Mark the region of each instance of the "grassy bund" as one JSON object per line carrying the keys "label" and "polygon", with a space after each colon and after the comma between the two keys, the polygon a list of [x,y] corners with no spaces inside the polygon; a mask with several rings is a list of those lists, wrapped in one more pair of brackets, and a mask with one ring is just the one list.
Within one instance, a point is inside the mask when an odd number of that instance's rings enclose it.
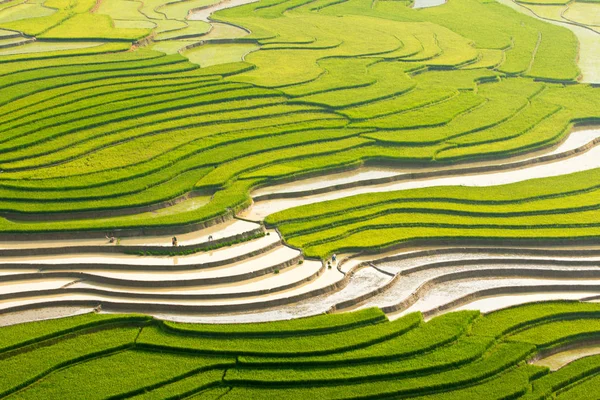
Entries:
{"label": "grassy bund", "polygon": [[185,324],[161,321],[142,316],[90,314],[0,328],[0,395],[10,399],[71,398],[102,399],[169,399],[182,398],[205,399],[343,399],[398,398],[439,399],[591,399],[597,391],[597,383],[600,376],[600,356],[594,355],[574,361],[553,372],[534,363],[539,356],[597,340],[600,333],[599,303],[547,302],[510,308],[484,315],[472,310],[450,313],[425,322],[418,312],[390,322],[380,310],[372,308],[357,312],[259,324],[223,325]]}

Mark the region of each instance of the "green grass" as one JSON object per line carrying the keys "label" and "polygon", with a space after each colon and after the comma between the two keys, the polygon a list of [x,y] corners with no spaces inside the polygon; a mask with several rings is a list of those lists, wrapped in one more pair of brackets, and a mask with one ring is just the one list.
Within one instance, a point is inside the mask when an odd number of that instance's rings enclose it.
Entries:
{"label": "green grass", "polygon": [[136,399],[156,399],[158,400],[179,398],[192,395],[197,392],[206,393],[206,389],[215,386],[220,386],[225,370],[216,369],[216,370],[203,371],[173,382],[142,393],[131,398]]}
{"label": "green grass", "polygon": [[[10,152],[12,156],[4,158],[4,166],[7,170],[14,169],[22,169],[29,165],[19,164],[11,168],[13,162],[29,159],[32,155],[37,156],[38,162],[48,165],[74,158],[73,152],[75,148],[67,149],[69,142],[73,145],[86,143],[87,145],[77,156],[112,144],[110,137],[130,128],[136,120],[141,133],[143,127],[154,123],[158,124],[162,122],[166,126],[174,120],[196,116],[198,124],[209,125],[215,121],[214,117],[205,114],[212,114],[220,111],[225,115],[230,114],[233,120],[246,117],[245,110],[261,108],[267,113],[277,113],[287,109],[291,111],[307,109],[288,107],[275,107],[280,101],[274,94],[251,90],[241,90],[238,98],[229,93],[222,95],[217,94],[208,96],[203,101],[197,97],[179,100],[174,99],[169,108],[161,109],[155,105],[150,105],[145,109],[134,111],[125,111],[114,113],[108,118],[105,114],[89,121],[75,121],[71,123],[65,123],[46,130],[52,136],[48,137],[36,136],[36,129],[24,133],[19,137],[0,145],[0,152]],[[55,146],[55,151],[53,157],[48,157],[44,160],[43,156],[49,153],[49,146]],[[112,133],[106,133],[101,127],[111,122]],[[195,108],[178,111],[183,107],[190,103],[195,103]],[[98,107],[91,112],[103,111],[108,114],[107,107]],[[103,138],[104,143],[89,143],[99,137]],[[85,136],[81,134],[82,129],[86,132]],[[69,150],[65,155],[61,150]],[[223,99],[231,100],[225,104]],[[161,99],[160,95],[156,97],[157,101]],[[128,113],[133,119],[127,119]],[[137,101],[132,101],[134,108]],[[50,120],[51,124],[57,123]],[[156,113],[151,112],[155,109]]]}
{"label": "green grass", "polygon": [[0,14],[0,23],[12,22],[15,21],[30,18],[35,18],[48,16],[53,14],[56,10],[46,7],[41,3],[28,3],[24,2],[20,4],[14,4],[10,7],[5,7]]}
{"label": "green grass", "polygon": [[319,366],[363,363],[401,359],[429,352],[451,343],[463,335],[470,324],[478,314],[477,312],[458,312],[438,317],[403,334],[380,343],[374,344],[366,348],[325,355],[305,357],[301,356],[287,357],[268,357],[244,356],[239,358],[239,363],[248,364],[258,367],[293,366]]}
{"label": "green grass", "polygon": [[143,330],[137,341],[138,344],[151,349],[187,349],[206,354],[216,354],[221,353],[247,355],[267,355],[290,356],[329,354],[351,349],[363,347],[398,336],[413,328],[421,322],[420,315],[416,314],[401,320],[382,324],[371,324],[344,331],[320,334],[306,335],[301,335],[290,338],[285,336],[272,338],[236,337],[224,341],[219,338],[200,336],[204,338],[200,341],[189,332],[187,336],[181,336],[174,332],[153,327]]}
{"label": "green grass", "polygon": [[133,41],[141,39],[149,34],[149,30],[145,29],[121,29],[115,28],[110,17],[101,15],[83,14],[78,14],[61,23],[61,24],[43,33],[40,37],[47,39],[67,39],[75,37],[80,38],[103,39],[116,39]]}
{"label": "green grass", "polygon": [[[494,375],[527,356],[532,351],[532,347],[527,344],[500,344],[488,355],[482,359],[465,366],[456,368],[452,370],[420,377],[411,377],[386,381],[384,385],[376,381],[366,383],[340,386],[314,387],[299,387],[287,389],[285,393],[286,398],[294,399],[309,396],[320,398],[338,399],[343,398],[359,398],[363,396],[372,396],[415,395],[431,391],[450,390]],[[246,389],[235,392],[233,398],[250,397],[259,396],[265,398],[276,395],[276,389],[264,389]]]}
{"label": "green grass", "polygon": [[0,382],[0,395],[5,395],[18,389],[23,386],[36,381],[58,369],[78,362],[114,352],[133,346],[136,337],[140,331],[140,327],[131,327],[127,328],[119,328],[91,333],[80,334],[60,341],[56,345],[42,346],[20,354],[16,354],[2,360],[3,372]]}
{"label": "green grass", "polygon": [[483,104],[484,99],[469,92],[463,92],[455,97],[451,98],[444,102],[424,107],[417,110],[410,110],[403,113],[389,115],[367,121],[356,123],[355,126],[368,128],[407,129],[423,128],[447,124],[461,115],[471,111]]}
{"label": "green grass", "polygon": [[[589,356],[572,362],[563,367],[559,370],[553,373],[543,377],[533,382],[533,391],[524,398],[529,399],[543,399],[554,394],[559,390],[570,384],[576,383],[587,378],[592,377],[600,372],[600,368],[599,364],[600,356]],[[559,393],[558,398],[563,398]],[[579,385],[574,385],[575,389]],[[588,396],[592,393],[587,393]],[[569,396],[564,397],[569,398]]]}
{"label": "green grass", "polygon": [[[453,144],[484,136],[481,141],[486,141],[486,134],[493,135],[492,131],[507,122],[520,116],[521,112],[528,104],[530,98],[536,96],[544,86],[538,83],[508,79],[497,83],[491,83],[481,86],[478,96],[486,101],[478,107],[467,113],[440,127],[408,130],[404,131],[378,132],[368,135],[374,139],[398,143],[422,144],[449,141]],[[448,103],[439,103],[431,106],[429,112],[441,111]],[[507,131],[513,133],[515,127],[507,127]],[[518,98],[514,95],[517,91],[522,97]],[[408,114],[403,118],[411,118],[412,116]],[[530,118],[529,114],[522,118]],[[508,136],[505,132],[503,137]]]}
{"label": "green grass", "polygon": [[576,320],[550,322],[534,327],[530,328],[511,336],[511,340],[535,344],[539,348],[543,348],[557,345],[565,341],[569,338],[585,338],[598,336],[600,329],[600,321],[595,319],[585,320]]}
{"label": "green grass", "polygon": [[[242,383],[265,386],[274,385],[306,385],[329,384],[356,382],[378,379],[402,378],[406,376],[423,374],[429,371],[441,371],[458,367],[481,357],[491,343],[490,339],[482,338],[466,338],[452,345],[424,355],[397,361],[387,361],[380,360],[376,364],[351,366],[336,366],[314,367],[309,370],[295,368],[296,364],[291,361],[289,365],[282,365],[276,369],[256,369],[248,370],[242,369],[234,371],[227,375],[226,381],[236,384]],[[260,368],[260,364],[255,364],[256,367]]]}
{"label": "green grass", "polygon": [[59,51],[76,50],[83,49],[92,51],[96,48],[99,48],[103,46],[103,42],[95,42],[92,41],[88,42],[35,42],[22,46],[4,49],[0,50],[0,55],[3,56],[18,55],[51,53]]}
{"label": "green grass", "polygon": [[563,17],[569,20],[574,21],[588,25],[600,25],[600,17],[597,12],[597,2],[592,1],[588,2],[578,2],[570,4]]}
{"label": "green grass", "polygon": [[78,316],[67,318],[34,322],[9,326],[0,328],[2,334],[0,337],[0,351],[4,352],[10,350],[69,333],[103,325],[109,325],[114,323],[133,322],[143,322],[148,320],[149,318],[143,316],[103,315],[93,313],[89,313]]}
{"label": "green grass", "polygon": [[[373,83],[367,86],[327,91],[302,97],[299,100],[309,103],[317,103],[336,108],[353,106],[359,104],[371,103],[380,99],[393,97],[404,93],[414,88],[415,84],[406,74],[406,66],[400,63],[386,62],[382,62],[367,66],[367,74],[366,78]],[[385,76],[394,76],[395,80],[386,80]],[[346,74],[343,79],[347,79]]]}
{"label": "green grass", "polygon": [[[255,184],[373,161],[434,163],[504,156],[533,149],[561,140],[572,121],[598,117],[596,108],[580,106],[582,95],[593,105],[599,91],[584,85],[561,86],[536,82],[526,76],[547,81],[572,81],[577,74],[574,39],[570,32],[518,14],[503,6],[471,0],[461,0],[447,6],[415,11],[401,3],[381,2],[373,7],[361,0],[333,4],[314,4],[301,1],[261,2],[218,12],[215,18],[247,28],[252,32],[242,42],[209,44],[168,56],[142,48],[132,52],[101,53],[119,42],[87,48],[65,50],[49,47],[46,52],[0,57],[4,67],[0,78],[3,139],[0,144],[0,210],[27,213],[64,212],[126,208],[168,200],[199,187],[216,193],[214,200],[197,211],[158,216],[145,223],[131,218],[80,220],[30,224],[24,222],[0,221],[0,229],[11,232],[117,228],[184,224],[208,219],[249,202],[248,193]],[[95,14],[87,12],[95,5],[91,0],[68,5],[64,0],[44,5],[58,10],[49,16],[18,20],[24,30],[74,46],[91,39],[124,41],[121,46],[149,34],[149,30],[118,28],[114,21],[152,22],[157,37],[171,53],[185,44],[175,37],[202,34],[207,26],[183,21],[189,10],[211,2],[183,1],[167,5],[161,0],[141,4],[114,0],[102,3]],[[348,125],[361,131],[299,131]],[[285,132],[296,123],[299,132],[270,137],[263,132]],[[251,49],[244,62],[234,62]],[[253,180],[236,185],[241,176]],[[496,70],[500,53],[504,63]]]}
{"label": "green grass", "polygon": [[225,325],[203,324],[184,324],[165,321],[165,326],[170,330],[181,333],[187,333],[201,336],[214,337],[263,337],[286,335],[292,336],[295,335],[340,331],[353,328],[357,326],[375,323],[385,320],[385,316],[377,307],[353,313],[332,315],[324,315],[306,318],[260,324],[247,324]]}
{"label": "green grass", "polygon": [[597,374],[590,378],[571,387],[566,388],[565,390],[558,393],[557,398],[564,400],[584,400],[588,398],[590,393],[592,393],[596,390],[597,386],[600,382],[600,375]]}
{"label": "green grass", "polygon": [[[565,35],[563,29],[553,26],[552,28],[548,27],[542,32],[541,41],[537,50],[536,56],[528,75],[550,80],[573,80],[577,78],[579,74],[579,69],[570,62],[577,57],[577,53],[578,41],[574,34],[569,35]],[[557,48],[569,49],[567,53],[558,53],[553,50]]]}
{"label": "green grass", "polygon": [[[51,398],[77,398],[82,396],[92,399],[101,399],[112,396],[133,395],[186,377],[204,370],[227,367],[233,365],[234,360],[226,358],[212,358],[173,354],[150,353],[141,351],[125,351],[89,361],[55,373],[19,392],[17,396],[24,399]],[[76,381],[78,385],[71,385]]]}
{"label": "green grass", "polygon": [[203,67],[241,61],[250,53],[258,49],[257,45],[250,43],[241,43],[239,44],[206,45],[187,50],[183,53],[191,62]]}
{"label": "green grass", "polygon": [[481,132],[474,132],[461,137],[451,139],[454,146],[440,151],[436,155],[436,160],[453,160],[460,159],[475,158],[480,154],[489,154],[493,148],[499,151],[506,149],[508,143],[524,138],[531,130],[537,130],[536,135],[537,139],[546,137],[536,129],[540,126],[549,118],[561,109],[557,106],[535,101],[531,105],[509,120],[504,123]]}
{"label": "green grass", "polygon": [[140,3],[126,0],[106,0],[101,2],[96,12],[98,14],[104,14],[110,16],[114,20],[141,20],[145,18],[139,11]]}
{"label": "green grass", "polygon": [[[571,324],[573,329],[584,331],[593,319],[572,319],[574,315],[589,313],[594,304],[575,302],[549,302],[513,307],[485,315],[472,311],[452,312],[423,323],[420,314],[410,314],[393,322],[381,321],[382,312],[372,309],[345,314],[324,315],[292,321],[235,325],[198,325],[169,323],[170,334],[161,333],[163,322],[155,321],[143,326],[105,325],[100,329],[76,330],[2,354],[0,365],[6,373],[0,379],[0,389],[16,398],[104,398],[108,397],[167,398],[224,396],[228,398],[299,398],[309,396],[316,398],[379,398],[387,396],[407,396],[420,399],[511,398],[537,399],[550,397],[579,398],[583,388],[590,388],[600,368],[600,356],[591,356],[577,360],[555,372],[524,362],[537,353],[536,345],[547,340],[552,332],[567,332],[562,328],[554,330],[550,327]],[[83,315],[48,322],[17,325],[24,332],[37,332],[37,338],[47,333],[49,324],[60,325],[64,328],[81,325]],[[580,338],[567,334],[562,344],[576,343]],[[129,316],[115,316],[126,324]],[[513,335],[516,327],[529,327]],[[150,347],[148,340],[156,337],[156,343]],[[2,334],[13,328],[0,328]],[[379,321],[365,327],[367,321]]]}
{"label": "green grass", "polygon": [[530,381],[540,374],[540,369],[534,366],[528,365],[524,365],[518,367],[478,385],[471,386],[464,389],[460,389],[449,392],[434,394],[415,398],[434,400],[467,399],[486,398],[492,394],[498,398],[517,398],[528,391],[530,385]]}
{"label": "green grass", "polygon": [[496,338],[507,334],[519,329],[558,318],[569,318],[574,316],[595,315],[600,311],[600,305],[593,303],[584,303],[565,301],[559,301],[557,302],[547,302],[537,303],[509,308],[491,313],[484,319],[479,320],[474,323],[471,334],[481,336],[490,336]]}
{"label": "green grass", "polygon": [[[597,203],[593,196],[598,181],[594,177],[599,171],[594,170],[561,177],[540,179],[502,186],[481,188],[471,187],[437,187],[362,195],[321,203],[319,207],[304,206],[270,215],[265,222],[271,225],[277,225],[285,237],[294,245],[303,247],[309,254],[325,258],[330,253],[358,249],[382,249],[398,243],[407,242],[423,238],[478,238],[534,238],[562,239],[572,237],[595,237],[598,233]],[[385,235],[372,235],[376,229],[386,231]],[[564,203],[564,196],[571,196],[572,202]],[[586,180],[577,179],[586,175]]]}
{"label": "green grass", "polygon": [[211,27],[209,24],[203,21],[185,21],[186,26],[176,30],[170,31],[166,31],[161,33],[156,36],[156,40],[162,41],[169,40],[196,38],[200,37],[210,31]]}
{"label": "green grass", "polygon": [[[599,122],[599,88],[576,82],[578,43],[571,31],[535,19],[492,1],[453,0],[443,6],[415,11],[404,1],[266,0],[218,12],[213,17],[252,32],[240,39],[211,42],[178,54],[179,50],[208,32],[209,24],[185,19],[191,9],[214,3],[210,0],[164,1],[105,0],[98,5],[91,0],[12,1],[0,4],[0,30],[12,29],[38,38],[36,43],[0,51],[0,211],[40,215],[39,222],[0,218],[0,232],[27,233],[179,226],[230,214],[250,204],[250,190],[274,182],[369,163],[429,166],[504,157],[538,149],[560,141],[575,122]],[[455,312],[425,322],[417,313],[389,322],[378,309],[262,324],[200,325],[152,321],[147,317],[94,314],[0,328],[0,393],[19,398],[258,398],[359,398],[404,397],[436,399],[547,397],[577,398],[597,377],[599,357],[585,358],[553,373],[524,363],[541,348],[573,343],[597,335],[597,303],[550,302],[510,308],[482,316],[475,312]],[[435,239],[472,240],[600,238],[599,169],[498,187],[438,187],[355,196],[287,210],[271,215],[266,222],[278,227],[288,242],[309,254],[323,258],[336,251],[382,251],[396,244]],[[167,201],[197,189],[207,193],[194,207],[169,207],[157,212],[115,217],[42,221],[43,214],[125,209]],[[156,51],[132,43],[153,35]]]}

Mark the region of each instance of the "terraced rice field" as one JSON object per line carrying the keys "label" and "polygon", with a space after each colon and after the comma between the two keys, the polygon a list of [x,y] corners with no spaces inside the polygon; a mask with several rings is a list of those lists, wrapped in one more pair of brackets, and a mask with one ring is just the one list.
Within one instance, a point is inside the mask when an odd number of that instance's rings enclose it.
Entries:
{"label": "terraced rice field", "polygon": [[568,354],[596,342],[600,328],[597,318],[600,307],[597,303],[550,302],[514,307],[484,315],[476,311],[452,312],[425,322],[418,311],[390,322],[380,309],[370,308],[356,312],[269,323],[233,325],[190,324],[162,321],[139,315],[105,315],[92,313],[66,318],[1,327],[0,352],[4,372],[0,380],[0,394],[9,398],[187,398],[256,399],[281,397],[290,399],[310,397],[328,399],[404,398],[433,399],[512,398],[526,399],[559,398],[564,399],[593,398],[600,370],[598,355],[590,355],[552,370],[545,366],[549,359]]}
{"label": "terraced rice field", "polygon": [[143,0],[9,0],[0,3],[0,371],[0,397],[15,398],[332,398],[414,398],[433,399],[522,398],[597,399],[600,370],[598,308],[600,297],[600,2],[451,0],[395,1],[337,0]]}

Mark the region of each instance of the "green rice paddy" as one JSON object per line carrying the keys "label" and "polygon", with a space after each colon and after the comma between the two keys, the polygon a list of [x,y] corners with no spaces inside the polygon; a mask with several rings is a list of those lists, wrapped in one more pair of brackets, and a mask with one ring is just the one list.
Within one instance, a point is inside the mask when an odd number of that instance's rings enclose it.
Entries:
{"label": "green rice paddy", "polygon": [[55,320],[29,323],[2,328],[0,357],[4,373],[0,381],[0,393],[8,398],[185,398],[189,396],[256,399],[280,397],[297,398],[304,396],[332,399],[405,397],[416,398],[541,398],[574,395],[600,374],[599,356],[584,357],[554,372],[527,362],[548,349],[575,345],[597,337],[600,332],[596,319],[600,310],[597,304],[573,302],[550,302],[525,305],[483,315],[475,311],[454,312],[424,322],[420,314],[411,314],[390,323],[378,309],[367,309],[359,312],[314,317],[292,321],[235,325],[201,325],[167,322],[131,315],[108,315],[88,314]]}
{"label": "green rice paddy", "polygon": [[[499,162],[552,148],[565,140],[575,126],[600,124],[600,87],[582,81],[582,71],[598,61],[584,58],[578,36],[560,24],[569,24],[599,35],[598,1],[518,0],[514,7],[525,7],[539,18],[519,12],[493,0],[451,0],[440,6],[418,9],[409,1],[333,0],[262,0],[214,12],[210,23],[194,14],[218,5],[216,0],[9,0],[0,3],[0,235],[18,241],[32,232],[51,239],[54,234],[155,228],[180,229],[233,216],[252,204],[251,191],[270,185],[370,165],[412,169]],[[173,322],[142,315],[91,313],[72,317],[0,327],[0,397],[12,399],[180,399],[378,399],[382,398],[453,399],[592,399],[600,378],[600,355],[581,358],[555,371],[535,364],[537,358],[568,348],[598,343],[600,306],[596,301],[534,302],[481,315],[479,311],[454,311],[426,321],[419,311],[391,320],[378,308],[258,324],[217,325]],[[490,187],[442,186],[363,194],[291,208],[269,215],[263,223],[278,230],[285,242],[322,261],[335,253],[384,252],[397,246],[454,241],[463,244],[509,241],[531,246],[595,243],[600,239],[600,168]],[[174,199],[194,194],[192,202],[172,204]]]}
{"label": "green rice paddy", "polygon": [[[314,2],[260,2],[217,12],[213,18],[243,27],[252,33],[224,44],[218,41],[169,55],[152,50],[153,44],[128,52],[114,51],[155,31],[156,49],[172,53],[207,32],[191,27],[186,11],[211,2],[141,3],[120,1],[35,4],[55,11],[48,15],[1,22],[0,27],[35,35],[39,41],[0,58],[2,95],[0,155],[1,212],[32,214],[104,210],[154,204],[197,189],[213,194],[211,202],[196,210],[144,221],[145,225],[170,225],[203,221],[245,206],[251,188],[292,176],[371,162],[435,164],[516,154],[561,141],[573,123],[595,121],[598,117],[599,91],[585,84],[573,84],[578,75],[576,37],[567,30],[527,17],[495,3],[463,0],[424,10],[414,10],[399,2],[372,3],[354,0],[340,3]],[[132,222],[67,219],[55,222],[30,223],[1,219],[0,230],[16,232],[125,228],[137,225]],[[156,28],[118,28],[112,21],[150,21]],[[91,39],[99,41],[98,45],[78,47]]]}

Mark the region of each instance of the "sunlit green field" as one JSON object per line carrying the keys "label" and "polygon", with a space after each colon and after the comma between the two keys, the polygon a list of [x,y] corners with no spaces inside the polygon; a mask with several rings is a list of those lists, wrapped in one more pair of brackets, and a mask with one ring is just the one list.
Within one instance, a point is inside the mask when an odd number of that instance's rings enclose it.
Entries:
{"label": "sunlit green field", "polygon": [[475,311],[453,312],[425,322],[417,312],[391,322],[378,309],[270,323],[233,325],[208,325],[165,322],[135,315],[102,315],[92,314],[0,328],[0,363],[3,373],[0,379],[0,395],[11,399],[68,398],[109,398],[172,399],[179,398],[240,399],[305,398],[330,399],[403,398],[434,399],[545,399],[591,399],[597,390],[600,359],[598,355],[581,358],[551,373],[547,367],[527,363],[538,355],[596,340],[600,331],[598,320],[600,305],[575,302],[549,302],[510,308],[483,316]]}
{"label": "sunlit green field", "polygon": [[[436,7],[417,9],[407,0],[262,0],[195,18],[218,0],[111,0],[9,0],[0,3],[0,234],[20,241],[21,234],[93,231],[156,227],[176,229],[233,215],[250,206],[252,190],[278,183],[374,164],[400,168],[445,167],[460,163],[499,163],[504,159],[549,149],[565,140],[575,126],[600,124],[600,87],[582,82],[582,69],[597,62],[584,58],[577,36],[560,24],[573,24],[591,34],[600,32],[599,2],[517,1],[538,19],[492,0],[453,0]],[[594,399],[600,380],[600,355],[581,358],[553,372],[536,359],[564,349],[598,343],[600,306],[594,302],[550,302],[518,306],[483,315],[476,311],[455,311],[427,321],[417,312],[390,321],[379,308],[263,324],[211,325],[170,322],[140,315],[92,314],[0,327],[0,397],[14,399],[192,398],[197,399],[378,399],[382,398],[457,399]],[[489,187],[445,186],[364,194],[282,210],[269,216],[263,223],[278,230],[285,242],[320,260],[341,252],[382,252],[399,245],[448,240],[464,243],[510,240],[525,244],[594,243],[600,238],[600,169]],[[192,194],[195,201],[173,206],[172,200]]]}
{"label": "sunlit green field", "polygon": [[[40,214],[62,213],[56,221],[31,223],[7,219],[0,220],[1,231],[26,232],[178,225],[207,220],[246,207],[252,188],[295,176],[381,161],[403,165],[444,163],[505,157],[558,143],[575,123],[597,121],[600,92],[589,85],[577,84],[577,40],[569,30],[525,16],[492,1],[456,0],[439,7],[418,10],[398,1],[263,1],[217,12],[212,18],[235,25],[230,30],[216,24],[204,46],[193,47],[210,29],[208,22],[187,20],[188,11],[212,4],[208,0],[174,3],[117,1],[24,3],[19,0],[1,4],[0,28],[35,36],[37,41],[16,47],[0,48],[0,115],[0,210],[6,213]],[[147,219],[113,218],[99,220],[77,219],[76,211],[109,210],[148,205],[174,198],[195,189],[211,195],[211,201],[199,209]],[[143,40],[129,51],[132,42],[150,36],[154,41]],[[592,181],[596,174],[591,171],[585,178]]]}

